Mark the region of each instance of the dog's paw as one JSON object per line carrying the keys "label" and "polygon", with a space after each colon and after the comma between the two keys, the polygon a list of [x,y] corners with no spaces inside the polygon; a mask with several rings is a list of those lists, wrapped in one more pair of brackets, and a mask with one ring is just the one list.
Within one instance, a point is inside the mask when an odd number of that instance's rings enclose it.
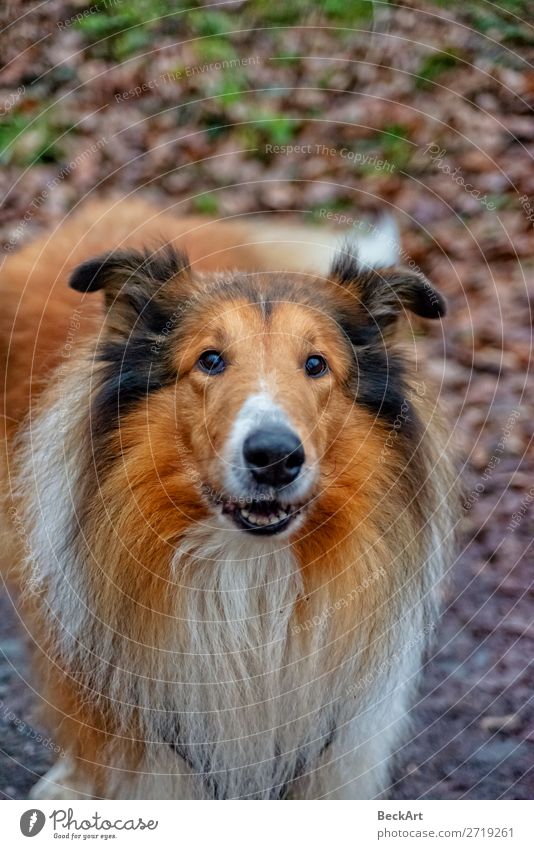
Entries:
{"label": "dog's paw", "polygon": [[29,800],[61,800],[94,798],[86,782],[81,778],[79,770],[73,758],[67,756],[56,763],[32,788],[29,794]]}

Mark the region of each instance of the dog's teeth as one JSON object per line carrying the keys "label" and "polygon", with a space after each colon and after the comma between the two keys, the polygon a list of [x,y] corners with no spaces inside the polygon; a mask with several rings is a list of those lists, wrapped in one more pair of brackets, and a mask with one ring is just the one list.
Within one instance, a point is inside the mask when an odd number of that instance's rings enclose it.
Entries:
{"label": "dog's teeth", "polygon": [[239,512],[242,518],[248,522],[248,524],[260,527],[275,525],[283,521],[291,515],[291,507],[289,506],[286,508],[280,508],[275,512],[267,514],[263,513],[256,514],[252,510],[245,507],[239,509]]}

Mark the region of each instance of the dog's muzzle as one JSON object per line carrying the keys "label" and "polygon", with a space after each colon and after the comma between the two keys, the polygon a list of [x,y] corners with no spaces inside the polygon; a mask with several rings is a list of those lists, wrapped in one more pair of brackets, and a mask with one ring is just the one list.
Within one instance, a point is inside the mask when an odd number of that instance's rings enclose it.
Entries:
{"label": "dog's muzzle", "polygon": [[272,402],[270,398],[259,395],[248,399],[238,417],[231,438],[227,455],[228,459],[225,490],[229,495],[223,500],[222,511],[239,529],[265,536],[279,533],[294,523],[308,501],[316,472],[310,467],[303,444],[283,410]]}

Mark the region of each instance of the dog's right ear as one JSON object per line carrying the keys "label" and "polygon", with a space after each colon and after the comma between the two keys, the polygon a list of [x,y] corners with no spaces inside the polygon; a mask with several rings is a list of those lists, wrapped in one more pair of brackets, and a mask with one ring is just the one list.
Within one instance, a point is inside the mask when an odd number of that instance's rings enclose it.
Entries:
{"label": "dog's right ear", "polygon": [[[118,254],[111,254],[88,260],[83,263],[74,270],[69,279],[69,286],[75,290],[84,293],[97,291],[103,289],[113,276],[114,274],[122,264],[121,260]],[[126,256],[124,256],[122,261],[126,261]]]}
{"label": "dog's right ear", "polygon": [[152,333],[160,333],[165,325],[171,305],[171,298],[166,297],[167,284],[178,275],[189,272],[188,256],[166,245],[153,252],[147,251],[125,250],[117,251],[86,261],[75,269],[70,278],[69,285],[78,292],[88,293],[104,290],[107,313],[107,323],[109,328],[119,333],[130,333],[135,325],[143,325]]}

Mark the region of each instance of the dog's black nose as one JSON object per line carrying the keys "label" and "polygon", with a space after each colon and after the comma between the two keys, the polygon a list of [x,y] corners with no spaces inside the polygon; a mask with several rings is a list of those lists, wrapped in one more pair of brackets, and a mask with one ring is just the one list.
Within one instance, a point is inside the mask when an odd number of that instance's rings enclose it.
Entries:
{"label": "dog's black nose", "polygon": [[256,430],[246,438],[243,448],[244,459],[254,478],[259,483],[277,487],[291,483],[298,475],[304,462],[305,456],[304,449],[297,435],[288,428],[280,425]]}

